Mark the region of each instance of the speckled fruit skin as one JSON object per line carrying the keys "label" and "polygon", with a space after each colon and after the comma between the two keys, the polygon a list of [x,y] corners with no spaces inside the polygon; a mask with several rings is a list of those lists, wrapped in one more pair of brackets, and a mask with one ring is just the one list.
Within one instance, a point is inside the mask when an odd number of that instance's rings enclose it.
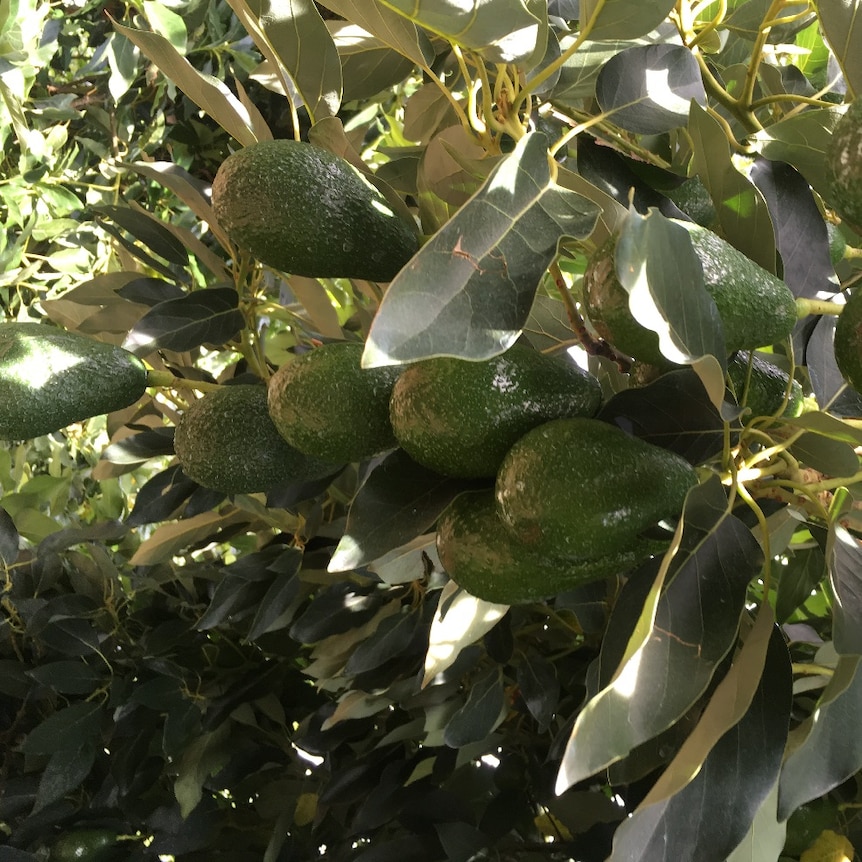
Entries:
{"label": "speckled fruit skin", "polygon": [[379,191],[345,160],[327,150],[308,143],[287,140],[262,141],[233,153],[220,165],[212,186],[212,204],[217,220],[237,245],[265,264],[285,272],[310,277],[344,277],[388,283],[416,251],[419,244],[415,233],[391,208]]}
{"label": "speckled fruit skin", "polygon": [[696,473],[687,462],[675,454],[633,437],[616,427],[592,418],[555,419],[528,432],[508,451],[497,476],[495,494],[501,520],[514,537],[544,554],[574,560],[594,559],[635,546],[641,533],[665,518],[679,515],[687,491],[697,483]]}
{"label": "speckled fruit skin", "polygon": [[[716,234],[696,224],[674,220],[689,231],[696,252],[702,264],[705,287],[715,301],[723,325],[728,355],[739,350],[751,350],[781,341],[791,333],[797,319],[795,298],[785,283],[752,261]],[[583,276],[585,312],[599,335],[621,352],[647,364],[660,365],[666,362],[659,349],[658,335],[635,321],[629,309],[629,295],[617,278],[614,265],[616,237],[612,237],[592,257]]]}
{"label": "speckled fruit skin", "polygon": [[584,561],[566,561],[538,553],[514,538],[499,519],[493,491],[488,490],[463,493],[454,499],[439,518],[436,539],[438,555],[445,570],[458,585],[476,597],[492,602],[510,605],[540,601],[589,582],[629,571],[649,556],[650,551],[644,544],[622,549],[597,559]]}
{"label": "speckled fruit skin", "polygon": [[[794,417],[799,415],[803,406],[804,394],[800,383],[795,380],[791,381],[788,373],[779,367],[757,355],[750,358],[751,368],[749,377],[749,352],[741,351],[729,359],[727,369],[732,392],[738,404],[749,407],[753,416],[772,416],[778,413],[783,417]],[[785,405],[784,398],[789,386],[789,396]]]}
{"label": "speckled fruit skin", "polygon": [[826,153],[826,175],[830,202],[842,218],[848,221],[857,228],[862,228],[862,100],[856,98],[835,125]]}
{"label": "speckled fruit skin", "polygon": [[0,438],[8,440],[29,439],[56,431],[76,422],[124,408],[134,403],[143,395],[147,384],[147,369],[137,357],[122,348],[44,324],[15,322],[0,324]]}
{"label": "speckled fruit skin", "polygon": [[202,486],[228,494],[263,492],[280,485],[323,477],[336,471],[340,465],[320,461],[297,451],[282,438],[270,419],[267,407],[267,391],[264,385],[235,384],[210,392],[191,404],[181,418],[176,428],[174,443],[176,454],[185,474]]}
{"label": "speckled fruit skin", "polygon": [[403,369],[395,366],[366,369],[360,367],[363,345],[357,342],[332,342],[313,349],[282,366],[270,380],[268,402],[270,415],[280,434],[296,449],[321,459],[340,462],[354,462],[367,459],[397,445],[389,419],[389,401],[393,386]]}
{"label": "speckled fruit skin", "polygon": [[402,447],[416,462],[445,475],[468,478],[493,477],[509,448],[529,429],[550,419],[566,416],[593,416],[601,405],[601,388],[596,378],[570,362],[554,359],[522,345],[514,345],[505,353],[490,360],[477,362],[444,357],[422,361],[407,368],[394,387],[390,404],[390,417],[395,435]]}
{"label": "speckled fruit skin", "polygon": [[862,393],[862,292],[858,289],[850,295],[842,312],[837,318],[834,337],[834,354],[839,370],[848,384],[858,392]]}

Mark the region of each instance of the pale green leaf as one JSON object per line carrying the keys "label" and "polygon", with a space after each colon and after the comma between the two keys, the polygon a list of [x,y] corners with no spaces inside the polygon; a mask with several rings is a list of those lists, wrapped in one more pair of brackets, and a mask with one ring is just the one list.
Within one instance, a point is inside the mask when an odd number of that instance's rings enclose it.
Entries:
{"label": "pale green leaf", "polygon": [[143,11],[152,30],[165,37],[180,54],[185,54],[187,45],[188,33],[183,17],[165,6],[157,0],[142,0]]}
{"label": "pale green leaf", "polygon": [[823,33],[832,50],[853,93],[858,97],[862,92],[862,2],[858,0],[818,0],[815,6]]}
{"label": "pale green leaf", "polygon": [[581,0],[580,9],[581,28],[592,40],[630,40],[643,36],[653,30],[666,19],[675,5],[674,0],[652,0],[646,3],[641,0]]}

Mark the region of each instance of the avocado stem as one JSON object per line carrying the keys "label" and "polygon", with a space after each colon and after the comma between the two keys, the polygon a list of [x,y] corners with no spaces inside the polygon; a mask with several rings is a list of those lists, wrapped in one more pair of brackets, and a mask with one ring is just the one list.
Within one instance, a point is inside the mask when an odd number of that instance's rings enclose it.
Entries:
{"label": "avocado stem", "polygon": [[221,384],[187,379],[176,377],[172,372],[148,369],[147,374],[147,388],[193,389],[203,392],[207,392],[214,391],[221,388]]}
{"label": "avocado stem", "polygon": [[830,301],[810,299],[800,297],[796,299],[797,315],[797,319],[802,319],[810,315],[823,315],[827,314],[840,315],[844,309],[844,305]]}

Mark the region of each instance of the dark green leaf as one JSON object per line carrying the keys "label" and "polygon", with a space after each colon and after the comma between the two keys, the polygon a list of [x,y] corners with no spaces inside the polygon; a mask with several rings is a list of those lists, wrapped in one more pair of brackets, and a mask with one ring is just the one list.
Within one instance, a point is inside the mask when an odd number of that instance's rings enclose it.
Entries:
{"label": "dark green leaf", "polygon": [[64,748],[56,750],[51,756],[41,776],[33,809],[34,813],[59,800],[77,788],[89,774],[95,762],[96,748],[93,740],[89,740],[78,748]]}
{"label": "dark green leaf", "polygon": [[850,90],[855,93],[862,92],[862,55],[858,49],[862,35],[862,3],[858,0],[820,0],[815,6],[822,30],[841,68]]}
{"label": "dark green leaf", "polygon": [[444,734],[444,741],[447,746],[457,748],[485,739],[493,730],[502,718],[505,705],[505,694],[500,666],[495,666],[483,674],[472,683],[467,700],[448,722]]}
{"label": "dark green leaf", "polygon": [[40,684],[46,686],[59,693],[66,694],[89,694],[101,683],[103,678],[89,665],[80,661],[58,661],[42,665],[29,671],[29,675]]}
{"label": "dark green leaf", "polygon": [[248,639],[253,640],[268,632],[283,628],[291,623],[301,601],[305,598],[301,583],[296,576],[302,564],[303,554],[300,548],[286,548],[277,561],[279,571],[264,595],[256,612],[249,630]]}
{"label": "dark green leaf", "polygon": [[468,823],[459,821],[451,822],[436,823],[435,828],[449,862],[469,862],[469,860],[476,859],[478,854],[489,845],[488,837]]}
{"label": "dark green leaf", "polygon": [[826,560],[823,552],[818,545],[813,547],[795,550],[790,554],[786,565],[780,566],[776,600],[776,618],[779,623],[785,622],[793,613],[800,606],[808,599],[812,591],[826,574]]}
{"label": "dark green leaf", "polygon": [[155,306],[141,318],[128,335],[123,346],[138,355],[145,355],[157,349],[164,349],[183,352],[208,343],[221,346],[231,340],[245,325],[243,316],[238,307],[239,297],[234,288],[209,288],[204,290],[195,291],[180,299],[163,301]]}
{"label": "dark green leaf", "polygon": [[197,487],[196,483],[186,477],[179,465],[173,465],[150,479],[138,490],[132,511],[125,523],[130,527],[167,520]]}
{"label": "dark green leaf", "polygon": [[170,455],[174,454],[173,439],[173,428],[157,428],[130,435],[106,447],[102,453],[102,459],[118,464],[140,464],[152,458],[164,455]]}
{"label": "dark green leaf", "polygon": [[332,635],[349,631],[364,624],[377,613],[383,601],[383,594],[360,589],[357,585],[346,582],[334,584],[319,594],[291,627],[290,635],[293,639],[306,644],[314,643]]}
{"label": "dark green leaf", "polygon": [[354,676],[377,668],[389,661],[407,653],[409,647],[413,644],[421,622],[421,615],[412,611],[393,615],[383,619],[373,635],[357,646],[351,654],[344,671],[347,676]]}
{"label": "dark green leaf", "polygon": [[130,207],[104,205],[94,208],[95,212],[111,219],[151,251],[169,262],[179,266],[188,266],[188,252],[173,234],[150,215]]}
{"label": "dark green leaf", "polygon": [[851,444],[844,441],[833,439],[814,432],[805,432],[795,439],[790,449],[794,457],[809,467],[830,476],[853,476],[860,468],[860,460]]}
{"label": "dark green leaf", "polygon": [[580,18],[582,29],[588,28],[590,39],[614,39],[629,40],[644,36],[663,22],[673,8],[674,3],[667,0],[645,3],[633,0],[580,0]]}
{"label": "dark green leaf", "polygon": [[578,715],[558,773],[558,793],[627,755],[636,746],[677,722],[706,690],[717,667],[735,641],[748,583],[759,570],[763,559],[757,543],[748,528],[728,511],[726,497],[717,479],[692,489],[685,504],[681,546],[670,562],[664,590],[655,601],[653,587],[622,665],[618,668],[612,681],[594,696]]}
{"label": "dark green leaf", "polygon": [[694,100],[703,107],[706,103],[706,96],[699,67],[691,51],[679,45],[660,44],[630,47],[611,57],[599,72],[596,84],[596,97],[603,112],[613,112],[613,121],[622,128],[640,134],[658,134],[687,125],[690,102]]}
{"label": "dark green leaf", "polygon": [[102,708],[98,702],[83,702],[59,709],[31,730],[24,740],[21,748],[26,754],[39,755],[50,755],[59,750],[77,750],[82,746],[95,740],[99,732]]}
{"label": "dark green leaf", "polygon": [[19,534],[11,517],[6,510],[0,507],[0,562],[6,566],[10,566],[14,564],[18,557],[19,545]]}
{"label": "dark green leaf", "polygon": [[399,448],[386,457],[368,476],[351,503],[344,534],[328,566],[330,572],[347,571],[367,564],[422,534],[432,527],[441,513],[456,495],[465,489],[465,482],[441,476],[418,464]]}
{"label": "dark green leaf", "polygon": [[331,22],[330,28],[341,62],[344,84],[343,101],[366,100],[399,83],[411,74],[415,63],[370,34],[358,32],[356,27],[346,22]]}
{"label": "dark green leaf", "polygon": [[408,362],[443,355],[479,360],[500,354],[514,342],[526,322],[541,276],[556,254],[561,237],[584,238],[594,227],[599,209],[584,197],[558,186],[551,178],[546,136],[534,132],[521,140],[514,151],[499,162],[480,189],[420,250],[390,284],[370,330],[363,358],[364,367]]}
{"label": "dark green leaf", "polygon": [[530,713],[536,721],[540,732],[545,732],[549,727],[556,711],[560,695],[560,685],[554,664],[535,651],[531,650],[524,654],[516,669],[516,680],[522,698]]}
{"label": "dark green leaf", "polygon": [[71,656],[84,656],[98,651],[98,639],[97,634],[89,620],[69,617],[54,619],[40,632],[41,640],[52,649],[64,655]]}
{"label": "dark green leaf", "polygon": [[129,281],[116,291],[118,295],[129,301],[149,306],[154,306],[166,300],[182,298],[187,294],[180,286],[172,282],[154,278],[137,278]]}
{"label": "dark green leaf", "polygon": [[236,563],[225,567],[223,576],[217,586],[207,609],[196,625],[199,630],[212,629],[231,618],[239,619],[254,612],[268,589],[272,576],[265,566],[265,561],[258,555],[251,554],[243,557]]}
{"label": "dark green leaf", "polygon": [[831,584],[836,600],[833,604],[833,639],[836,651],[842,655],[862,655],[862,543],[840,524],[834,524],[829,536],[827,547],[827,558]]}

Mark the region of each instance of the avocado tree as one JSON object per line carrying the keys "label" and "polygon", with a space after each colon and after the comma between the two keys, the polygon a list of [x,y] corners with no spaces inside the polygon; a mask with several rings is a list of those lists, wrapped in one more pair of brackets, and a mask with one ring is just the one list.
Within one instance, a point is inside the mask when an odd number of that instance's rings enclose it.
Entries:
{"label": "avocado tree", "polygon": [[[860,846],[862,675],[862,385],[860,253],[862,37],[856,0],[580,0],[290,0],[165,0],[68,6],[21,0],[0,4],[0,140],[3,144],[0,347],[34,331],[31,359],[0,351],[0,556],[4,576],[0,605],[0,860],[480,860],[845,860]],[[97,357],[99,377],[80,373],[82,355]],[[78,345],[48,360],[49,342]]]}

